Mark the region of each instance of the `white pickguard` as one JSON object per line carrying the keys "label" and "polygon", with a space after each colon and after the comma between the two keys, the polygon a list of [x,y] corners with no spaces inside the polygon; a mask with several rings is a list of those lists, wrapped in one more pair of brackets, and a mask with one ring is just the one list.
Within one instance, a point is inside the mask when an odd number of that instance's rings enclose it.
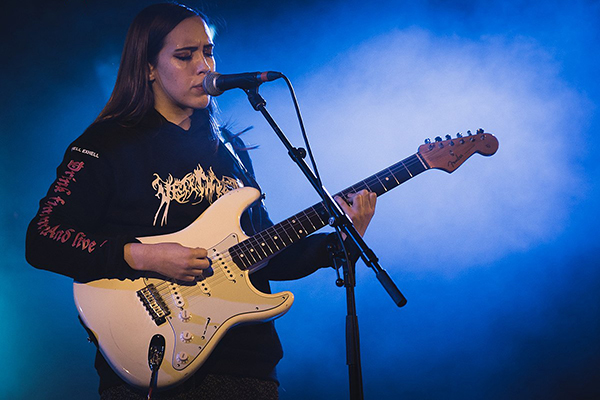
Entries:
{"label": "white pickguard", "polygon": [[[213,275],[190,286],[160,279],[148,278],[133,280],[104,279],[90,282],[73,284],[75,302],[82,320],[97,338],[101,352],[120,377],[132,385],[142,388],[148,388],[151,374],[148,364],[148,349],[151,338],[156,334],[162,334],[166,341],[165,356],[158,375],[157,388],[165,388],[178,384],[193,374],[203,363],[229,328],[240,323],[274,319],[286,313],[293,302],[292,292],[272,294],[261,293],[250,284],[248,271],[244,271],[231,261],[227,250],[233,245],[248,238],[240,228],[240,216],[259,196],[259,192],[252,188],[242,188],[228,192],[220,198],[188,227],[175,233],[138,239],[145,244],[175,242],[190,247],[206,248],[212,261]],[[150,285],[155,288],[161,301],[166,304],[169,314],[164,317],[164,323],[157,325],[137,293]],[[164,307],[156,306],[160,313]]]}

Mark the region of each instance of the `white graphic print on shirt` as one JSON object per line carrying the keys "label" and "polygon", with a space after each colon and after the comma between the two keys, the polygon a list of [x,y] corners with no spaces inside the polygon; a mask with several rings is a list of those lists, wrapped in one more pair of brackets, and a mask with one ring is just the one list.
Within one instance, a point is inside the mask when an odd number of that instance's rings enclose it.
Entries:
{"label": "white graphic print on shirt", "polygon": [[182,179],[174,178],[170,173],[164,181],[157,173],[152,174],[155,178],[152,183],[153,190],[156,190],[156,195],[160,200],[160,204],[154,219],[154,226],[156,226],[158,218],[163,210],[160,223],[162,227],[167,224],[167,220],[170,202],[175,201],[182,204],[194,201],[194,205],[206,200],[211,204],[222,195],[229,191],[240,187],[242,184],[235,179],[225,176],[219,180],[211,168],[205,172],[199,164],[193,171],[185,175]]}

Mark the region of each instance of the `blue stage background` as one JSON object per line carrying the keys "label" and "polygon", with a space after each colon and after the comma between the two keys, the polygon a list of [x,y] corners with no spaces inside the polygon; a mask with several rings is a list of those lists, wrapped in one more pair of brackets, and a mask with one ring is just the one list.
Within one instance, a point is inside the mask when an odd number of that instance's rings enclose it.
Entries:
{"label": "blue stage background", "polygon": [[[401,310],[394,305],[369,269],[359,263],[357,293],[366,399],[600,399],[599,173],[595,139],[599,127],[600,5],[599,1],[377,1],[192,1],[188,3],[206,11],[217,28],[217,69],[223,73],[263,70],[282,70],[295,85],[310,138],[326,187],[334,193],[414,153],[425,138],[483,128],[497,136],[501,149],[490,159],[476,155],[450,175],[440,171],[428,171],[381,198],[366,239],[409,302]],[[52,179],[67,145],[93,121],[111,92],[128,23],[147,1],[26,1],[2,7],[3,50],[0,118],[1,236],[0,327],[0,399],[96,399],[97,378],[93,366],[94,349],[77,320],[69,279],[29,267],[24,260],[24,233]],[[343,290],[336,287],[334,270],[323,270],[301,281],[276,283],[274,290],[293,290],[297,300],[289,313],[276,322],[286,353],[279,369],[282,399],[348,399],[344,341],[345,302]],[[261,145],[252,155],[273,221],[279,221],[318,201],[260,115],[252,110],[242,91],[231,91],[218,98],[222,120],[237,130],[254,126],[244,137],[248,143]],[[296,145],[301,145],[292,106],[282,81],[260,87],[271,112]]]}

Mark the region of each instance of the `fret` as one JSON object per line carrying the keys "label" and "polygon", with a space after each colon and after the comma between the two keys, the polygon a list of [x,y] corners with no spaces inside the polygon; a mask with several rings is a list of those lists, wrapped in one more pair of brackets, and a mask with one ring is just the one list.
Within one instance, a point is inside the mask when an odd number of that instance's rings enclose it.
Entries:
{"label": "fret", "polygon": [[265,258],[268,257],[274,253],[268,248],[266,243],[265,241],[261,241],[259,247],[264,254],[265,254]]}
{"label": "fret", "polygon": [[259,244],[259,239],[255,236],[248,239],[246,244],[248,249],[248,252],[259,261],[266,257],[267,255]]}
{"label": "fret", "polygon": [[425,170],[429,168],[424,161],[419,153],[416,153],[415,156],[419,162],[420,162],[424,169]]}
{"label": "fret", "polygon": [[354,193],[356,193],[366,188],[365,185],[362,185],[362,181],[360,184],[353,185],[353,186],[343,190],[338,194],[343,198],[347,198],[349,194]]}
{"label": "fret", "polygon": [[314,220],[313,225],[315,225],[315,231],[326,225],[327,225],[328,215],[324,212],[323,215],[319,213],[316,207],[311,207],[311,220]]}
{"label": "fret", "polygon": [[301,238],[301,237],[297,232],[295,227],[295,223],[292,222],[293,218],[289,218],[280,223],[280,224],[292,242],[296,242],[297,240]]}
{"label": "fret", "polygon": [[263,240],[262,240],[261,244],[264,248],[266,245],[268,249],[272,256],[275,252],[273,249],[273,245],[274,243],[271,237],[267,231],[269,230],[265,230],[259,234]]}
{"label": "fret", "polygon": [[329,215],[325,208],[323,203],[316,204],[318,205],[313,206],[313,208],[319,217],[320,222],[321,220],[322,226],[328,225]]}
{"label": "fret", "polygon": [[310,218],[310,216],[306,211],[302,211],[303,215],[307,221],[311,224],[312,228],[312,232],[311,233],[316,231],[319,228],[316,228],[314,224],[312,222]]}
{"label": "fret", "polygon": [[377,183],[376,179],[367,179],[362,182],[366,189],[373,192],[380,192],[376,189],[375,188]]}
{"label": "fret", "polygon": [[304,237],[305,229],[303,225],[301,223],[299,219],[300,218],[294,218],[290,220],[291,225],[292,224],[294,231],[298,236],[300,238]]}
{"label": "fret", "polygon": [[[240,269],[244,270],[250,268],[253,264],[245,255],[242,251],[239,251],[239,245],[240,244],[236,245],[235,245],[230,248],[230,253],[234,262]],[[235,251],[235,249],[238,249],[238,251]]]}
{"label": "fret", "polygon": [[299,239],[301,238],[301,237],[296,230],[295,220],[293,219],[288,219],[283,222],[287,225],[286,231],[291,238],[293,236],[289,234],[292,232],[294,236],[293,240],[294,242]]}
{"label": "fret", "polygon": [[410,171],[404,164],[403,162],[402,164],[405,169],[410,175],[410,177],[413,177],[412,173]]}
{"label": "fret", "polygon": [[[277,231],[280,231],[279,236],[280,234],[281,239],[285,246],[288,246],[294,243],[294,241],[282,224],[278,224],[273,227],[277,233]],[[289,241],[289,243],[286,243],[282,233],[285,233]]]}
{"label": "fret", "polygon": [[244,247],[243,254],[245,254],[248,259],[252,261],[253,264],[256,263],[262,259],[258,258],[257,259],[254,249],[251,245],[251,243],[247,240],[240,243],[240,245]]}
{"label": "fret", "polygon": [[[392,172],[390,168],[387,168],[388,173],[389,171],[389,175],[391,175],[394,179],[396,183],[397,184],[393,186],[401,185],[400,184],[400,183],[396,178],[394,174]],[[390,179],[389,178],[389,176],[386,176],[386,180]]]}
{"label": "fret", "polygon": [[388,190],[385,186],[384,182],[381,179],[378,175],[375,175],[375,176],[377,179],[380,185],[381,185],[385,192],[389,191]]}
{"label": "fret", "polygon": [[277,240],[279,240],[279,236],[278,236],[275,231],[275,234],[271,236],[270,234],[269,237],[271,240],[272,245],[277,249],[275,250],[271,249],[272,252],[274,253],[281,250],[282,248],[278,245]]}
{"label": "fret", "polygon": [[411,178],[412,177],[410,171],[406,169],[402,169],[396,173],[395,176],[400,182],[404,182]]}

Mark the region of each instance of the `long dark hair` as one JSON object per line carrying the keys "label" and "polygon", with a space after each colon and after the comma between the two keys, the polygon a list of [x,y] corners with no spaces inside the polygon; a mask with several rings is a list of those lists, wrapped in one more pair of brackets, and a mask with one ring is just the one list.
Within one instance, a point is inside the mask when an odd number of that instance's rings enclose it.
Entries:
{"label": "long dark hair", "polygon": [[[200,12],[178,3],[161,3],[148,6],[139,13],[131,23],[126,37],[116,81],[112,94],[104,108],[96,119],[94,123],[107,120],[115,120],[124,125],[136,125],[154,105],[154,98],[149,79],[149,65],[156,65],[159,52],[163,47],[165,38],[179,23],[188,18],[198,16],[208,23],[206,16]],[[211,115],[212,104],[207,113]]]}

